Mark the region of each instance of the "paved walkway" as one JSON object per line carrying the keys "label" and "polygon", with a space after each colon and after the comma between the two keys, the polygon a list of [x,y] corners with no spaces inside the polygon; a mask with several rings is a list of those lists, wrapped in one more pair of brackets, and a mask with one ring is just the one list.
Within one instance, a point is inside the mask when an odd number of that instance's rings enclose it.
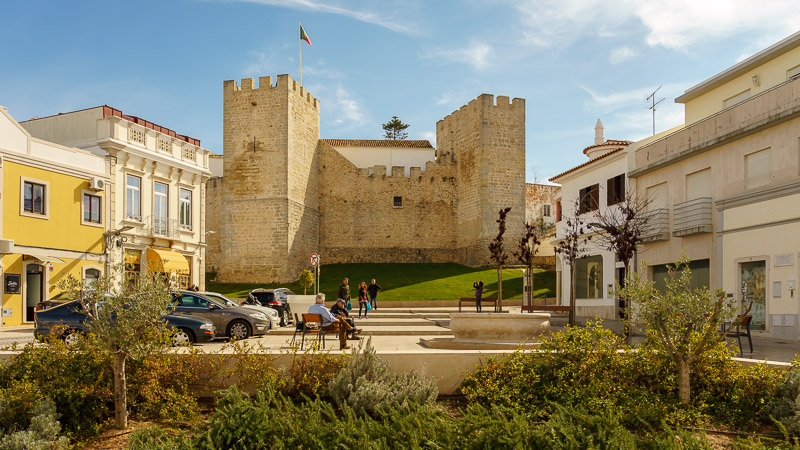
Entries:
{"label": "paved walkway", "polygon": [[[379,353],[442,353],[442,350],[429,349],[420,344],[420,338],[439,338],[451,335],[449,328],[449,313],[458,311],[458,307],[440,307],[436,308],[382,308],[371,312],[369,319],[356,319],[356,325],[363,329],[362,336],[371,336],[373,345]],[[753,354],[749,352],[747,340],[743,340],[744,353],[741,357],[752,360],[790,363],[800,352],[800,341],[788,341],[753,335]],[[289,351],[294,327],[290,326],[271,331],[265,336],[248,339],[246,344],[271,352]],[[18,326],[16,327],[0,327],[0,347],[8,347],[15,343],[22,345],[33,341],[33,326]],[[224,340],[218,340],[212,343],[198,344],[199,349],[209,352],[232,352],[233,348]],[[551,322],[553,330],[563,329],[567,318],[562,315],[553,315]],[[623,326],[617,321],[606,320],[603,325],[620,334]],[[327,348],[338,351],[338,338],[334,335],[327,335]],[[520,307],[509,307],[510,312],[519,312]],[[641,341],[643,336],[635,335],[633,341]],[[491,350],[486,353],[500,353],[504,351]],[[445,352],[459,352],[459,350],[449,350]],[[737,347],[735,340],[729,339]],[[352,345],[356,341],[349,341]]]}

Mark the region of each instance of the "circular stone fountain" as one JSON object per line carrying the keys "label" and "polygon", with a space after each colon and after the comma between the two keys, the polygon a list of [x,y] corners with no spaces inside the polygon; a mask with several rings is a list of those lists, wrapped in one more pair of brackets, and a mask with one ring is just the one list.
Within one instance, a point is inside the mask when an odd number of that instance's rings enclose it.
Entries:
{"label": "circular stone fountain", "polygon": [[547,313],[450,313],[450,328],[455,338],[420,339],[420,343],[428,348],[449,349],[501,349],[532,348],[536,346],[535,338],[541,334],[549,332],[551,315]]}

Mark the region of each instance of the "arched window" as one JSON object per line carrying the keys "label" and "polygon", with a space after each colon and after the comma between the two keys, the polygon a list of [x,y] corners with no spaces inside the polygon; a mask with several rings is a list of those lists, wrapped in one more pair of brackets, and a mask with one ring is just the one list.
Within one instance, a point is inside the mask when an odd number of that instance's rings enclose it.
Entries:
{"label": "arched window", "polygon": [[84,283],[87,288],[92,288],[94,284],[100,277],[101,273],[99,269],[95,268],[84,268]]}

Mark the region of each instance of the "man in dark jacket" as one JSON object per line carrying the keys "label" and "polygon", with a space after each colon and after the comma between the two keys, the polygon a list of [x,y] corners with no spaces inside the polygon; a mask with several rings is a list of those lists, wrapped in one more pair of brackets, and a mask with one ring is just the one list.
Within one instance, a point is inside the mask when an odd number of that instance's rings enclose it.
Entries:
{"label": "man in dark jacket", "polygon": [[352,328],[348,329],[347,333],[348,335],[348,339],[359,339],[358,334],[361,330],[360,328],[355,328],[354,320],[349,317],[349,313],[346,309],[342,298],[338,298],[335,304],[331,308],[330,310],[333,315],[343,317],[345,320]]}
{"label": "man in dark jacket", "polygon": [[377,296],[381,289],[380,285],[377,284],[375,279],[372,279],[370,284],[367,289],[369,296],[369,301],[371,302],[373,310],[377,310]]}
{"label": "man in dark jacket", "polygon": [[346,305],[351,299],[350,294],[350,289],[348,283],[348,278],[344,278],[342,283],[339,287],[337,295],[337,299],[342,299]]}

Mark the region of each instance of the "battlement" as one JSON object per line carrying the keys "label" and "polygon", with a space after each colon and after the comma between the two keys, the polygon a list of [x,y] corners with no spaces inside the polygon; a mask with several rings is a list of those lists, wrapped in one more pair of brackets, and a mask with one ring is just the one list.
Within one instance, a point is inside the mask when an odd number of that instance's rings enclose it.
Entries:
{"label": "battlement", "polygon": [[441,126],[464,119],[471,114],[482,112],[487,114],[491,114],[495,112],[511,112],[525,114],[525,99],[515,97],[512,101],[508,96],[497,96],[496,101],[492,94],[482,94],[476,98],[472,100],[467,104],[437,122],[437,129]]}
{"label": "battlement", "polygon": [[316,98],[296,81],[292,79],[290,75],[287,74],[277,75],[276,83],[273,86],[273,77],[269,76],[259,77],[257,88],[253,78],[245,78],[241,79],[241,85],[237,84],[236,80],[227,80],[223,82],[224,90],[224,96],[235,95],[245,93],[249,91],[258,91],[280,89],[294,93],[308,102],[315,108],[319,109],[319,100]]}
{"label": "battlement", "polygon": [[446,171],[444,172],[437,170],[441,168],[453,168],[455,165],[438,163],[434,161],[427,162],[424,170],[420,167],[413,166],[409,168],[409,175],[405,175],[406,170],[406,166],[393,166],[387,169],[386,165],[375,165],[371,167],[361,168],[355,169],[359,177],[370,178],[380,178],[407,179],[420,182],[430,176],[432,181],[441,177],[445,181],[451,178],[452,174]]}

